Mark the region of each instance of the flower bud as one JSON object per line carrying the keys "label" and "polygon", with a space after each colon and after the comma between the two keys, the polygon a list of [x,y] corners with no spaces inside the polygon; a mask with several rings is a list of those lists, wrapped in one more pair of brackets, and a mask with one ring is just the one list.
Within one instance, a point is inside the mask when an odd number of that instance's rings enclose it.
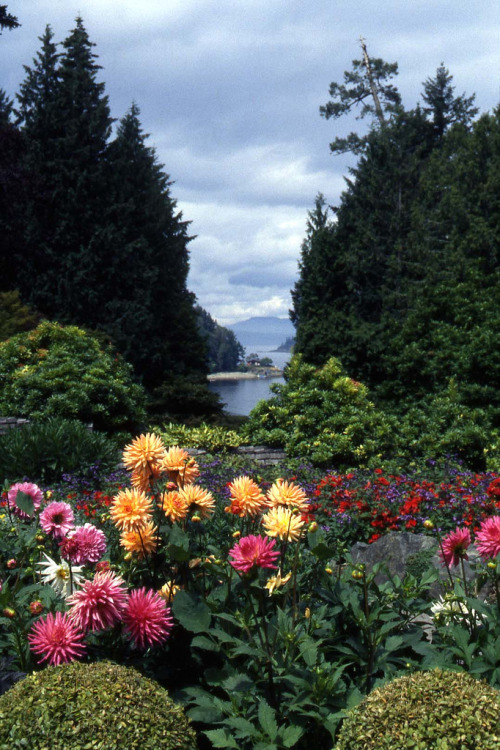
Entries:
{"label": "flower bud", "polygon": [[43,543],[45,540],[45,535],[41,533],[37,533],[35,538],[38,543]]}
{"label": "flower bud", "polygon": [[193,515],[191,519],[193,521],[191,522],[197,523],[201,522],[201,517],[198,515]]}
{"label": "flower bud", "polygon": [[16,568],[17,564],[17,561],[13,558],[12,558],[7,561],[7,567],[8,569],[12,569]]}
{"label": "flower bud", "polygon": [[7,618],[11,619],[15,617],[16,616],[16,612],[13,608],[9,607],[5,607],[3,610],[3,615]]}
{"label": "flower bud", "polygon": [[31,614],[35,615],[39,615],[43,611],[44,607],[43,603],[39,600],[35,600],[35,601],[30,602],[29,607]]}
{"label": "flower bud", "polygon": [[496,570],[497,566],[497,564],[495,561],[491,560],[487,563],[487,566],[489,569]]}
{"label": "flower bud", "polygon": [[233,538],[239,538],[237,537],[241,536],[241,531],[237,530],[233,532],[232,535]]}
{"label": "flower bud", "polygon": [[433,530],[434,528],[434,524],[430,519],[426,519],[423,523],[424,528],[428,530]]}
{"label": "flower bud", "polygon": [[308,606],[305,610],[304,615],[305,619],[310,619],[311,615],[311,611],[309,607]]}
{"label": "flower bud", "polygon": [[308,527],[308,531],[311,533],[317,532],[318,526],[317,522],[311,522]]}
{"label": "flower bud", "polygon": [[329,575],[333,575],[333,570],[329,567],[324,568],[325,572],[326,573]]}
{"label": "flower bud", "polygon": [[356,569],[352,571],[351,576],[354,580],[362,580],[364,576],[362,571]]}

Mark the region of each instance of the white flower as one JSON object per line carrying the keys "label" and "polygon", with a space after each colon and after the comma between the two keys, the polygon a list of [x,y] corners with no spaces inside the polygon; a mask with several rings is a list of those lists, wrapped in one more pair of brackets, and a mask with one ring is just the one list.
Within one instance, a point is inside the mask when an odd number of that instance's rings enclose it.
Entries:
{"label": "white flower", "polygon": [[73,593],[73,587],[79,584],[84,579],[81,574],[82,566],[70,566],[64,559],[59,563],[56,562],[43,552],[47,562],[41,562],[37,564],[41,569],[42,582],[45,584],[50,584],[57,593],[64,598],[66,598]]}
{"label": "white flower", "polygon": [[431,610],[436,621],[440,621],[444,623],[454,619],[458,616],[465,617],[473,616],[476,621],[480,621],[480,617],[474,609],[469,610],[463,601],[458,597],[444,599],[441,597],[431,606]]}

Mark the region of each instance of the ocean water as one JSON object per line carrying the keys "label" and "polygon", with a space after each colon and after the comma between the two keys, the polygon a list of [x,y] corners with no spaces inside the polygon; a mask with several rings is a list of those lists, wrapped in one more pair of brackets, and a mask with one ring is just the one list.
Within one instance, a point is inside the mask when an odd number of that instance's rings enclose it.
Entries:
{"label": "ocean water", "polygon": [[[279,378],[263,378],[244,380],[226,380],[209,383],[209,389],[219,394],[221,400],[225,405],[224,410],[229,414],[247,416],[259,400],[266,400],[273,395],[270,389],[272,383],[284,383],[284,378]],[[262,357],[270,357],[274,365],[282,369],[290,359],[290,352],[275,352],[268,349],[256,349],[251,351]]]}

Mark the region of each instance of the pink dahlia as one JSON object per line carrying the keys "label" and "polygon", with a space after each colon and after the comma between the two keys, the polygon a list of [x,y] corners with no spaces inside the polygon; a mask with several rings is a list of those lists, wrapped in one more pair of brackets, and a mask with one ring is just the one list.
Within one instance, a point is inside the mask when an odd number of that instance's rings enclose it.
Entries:
{"label": "pink dahlia", "polygon": [[82,642],[84,635],[70,619],[67,613],[56,612],[55,616],[51,613],[35,622],[28,636],[31,650],[42,657],[39,662],[47,661],[50,665],[57,665],[79,659],[85,652],[85,646]]}
{"label": "pink dahlia", "polygon": [[72,621],[76,623],[83,632],[101,630],[113,627],[121,619],[127,600],[127,589],[123,579],[111,571],[106,572],[96,573],[93,580],[87,580],[83,583],[82,588],[69,597],[67,601],[70,606],[69,615]]}
{"label": "pink dahlia", "polygon": [[279,556],[280,552],[273,549],[275,545],[275,539],[271,539],[253,535],[249,535],[241,538],[229,552],[229,555],[234,559],[229,563],[237,570],[246,573],[255,566],[262,568],[276,568],[275,561]]}
{"label": "pink dahlia", "polygon": [[61,538],[67,535],[74,525],[74,515],[71,506],[65,502],[52,502],[40,513],[40,524],[42,528],[47,534],[51,534],[55,538]]}
{"label": "pink dahlia", "polygon": [[475,540],[478,551],[483,559],[495,558],[500,552],[500,516],[493,516],[486,519],[482,522],[479,530],[476,534]]}
{"label": "pink dahlia", "polygon": [[79,526],[69,533],[68,537],[61,542],[61,556],[70,562],[80,565],[97,562],[101,558],[105,551],[106,547],[106,538],[104,533],[91,524],[87,523],[82,526]]}
{"label": "pink dahlia", "polygon": [[27,482],[17,483],[11,486],[8,492],[8,503],[11,510],[20,518],[28,518],[31,516],[20,508],[17,503],[17,496],[19,492],[30,496],[33,502],[34,510],[38,510],[43,499],[43,495],[39,487],[35,484]]}
{"label": "pink dahlia", "polygon": [[173,624],[170,608],[166,606],[165,600],[154,591],[143,588],[131,591],[123,616],[124,630],[140,649],[163,644],[166,640]]}
{"label": "pink dahlia", "polygon": [[470,531],[466,528],[461,529],[457,526],[456,530],[451,532],[442,539],[442,549],[440,553],[441,560],[449,567],[458,565],[461,558],[468,559],[466,552],[471,543]]}

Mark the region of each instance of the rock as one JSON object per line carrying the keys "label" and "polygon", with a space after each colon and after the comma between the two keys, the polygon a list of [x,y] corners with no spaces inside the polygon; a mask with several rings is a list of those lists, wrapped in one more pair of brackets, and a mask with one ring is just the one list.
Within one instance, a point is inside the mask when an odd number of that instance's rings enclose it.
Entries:
{"label": "rock", "polygon": [[[351,549],[352,560],[354,564],[364,563],[370,571],[376,563],[384,563],[390,574],[398,576],[402,579],[407,571],[411,572],[415,575],[419,569],[423,572],[427,566],[427,558],[439,573],[440,579],[431,589],[432,596],[438,596],[443,593],[443,582],[449,581],[448,571],[439,558],[439,546],[437,540],[430,536],[408,532],[390,532],[370,544],[362,543],[356,543]],[[468,583],[476,577],[470,563],[474,563],[480,557],[472,544],[468,551],[469,561],[464,561],[465,576]],[[462,580],[461,565],[451,569],[452,577]],[[380,572],[376,578],[377,583],[381,583],[387,580],[387,576]]]}

